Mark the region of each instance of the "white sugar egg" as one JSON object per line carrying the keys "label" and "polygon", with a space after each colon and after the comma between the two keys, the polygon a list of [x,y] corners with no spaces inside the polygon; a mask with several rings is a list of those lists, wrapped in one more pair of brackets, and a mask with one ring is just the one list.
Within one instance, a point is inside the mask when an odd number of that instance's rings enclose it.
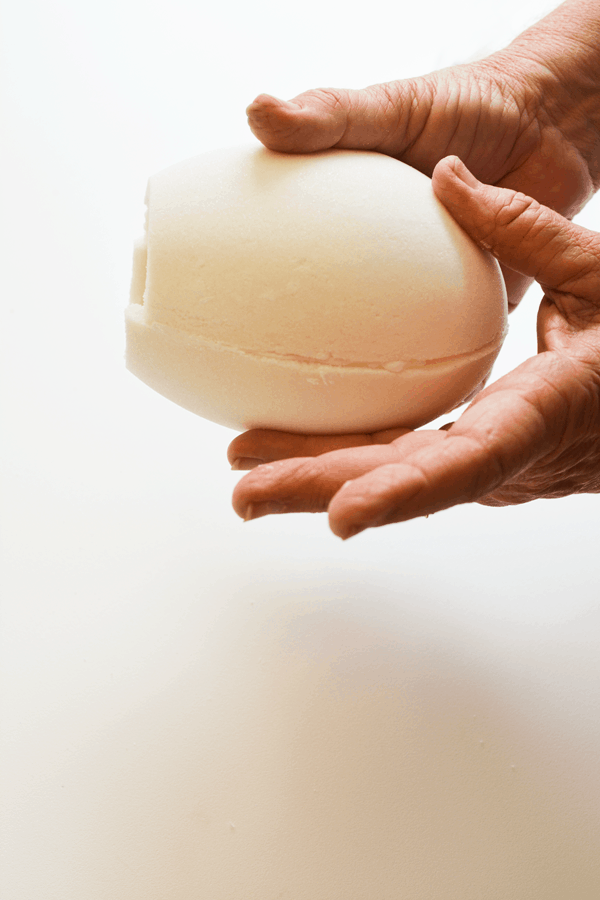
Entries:
{"label": "white sugar egg", "polygon": [[146,229],[135,250],[131,297],[127,312],[127,368],[155,390],[198,415],[238,430],[258,427],[309,433],[367,432],[398,426],[418,427],[462,403],[489,374],[505,336],[507,325],[506,293],[498,262],[467,236],[434,195],[430,179],[406,164],[375,152],[332,150],[304,155],[275,153],[261,147],[247,146],[204,154],[175,165],[149,178]]}

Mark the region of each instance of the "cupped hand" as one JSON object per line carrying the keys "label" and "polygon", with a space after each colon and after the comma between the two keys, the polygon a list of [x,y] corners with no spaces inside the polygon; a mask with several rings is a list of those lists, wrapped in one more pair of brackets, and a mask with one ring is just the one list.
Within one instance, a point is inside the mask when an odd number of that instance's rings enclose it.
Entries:
{"label": "cupped hand", "polygon": [[[563,97],[566,89],[550,76],[547,69],[509,48],[478,62],[453,67],[420,77],[371,86],[363,90],[320,89],[304,93],[289,102],[262,94],[247,109],[249,123],[255,135],[271,150],[304,153],[331,148],[372,150],[392,156],[431,176],[436,164],[447,155],[456,155],[483,182],[520,191],[570,218],[587,202],[593,189],[585,147],[581,145],[582,128],[573,109],[573,97]],[[503,265],[510,309],[519,302],[532,280]]]}
{"label": "cupped hand", "polygon": [[344,539],[366,529],[433,513],[457,504],[476,501],[488,505],[504,505],[585,492],[600,492],[600,235],[583,228],[519,191],[480,183],[455,156],[440,161],[433,173],[433,187],[438,197],[466,231],[508,267],[538,281],[544,292],[538,315],[538,354],[481,392],[457,421],[441,430],[390,431],[377,434],[328,437],[292,435],[269,431],[251,431],[237,437],[229,447],[229,459],[235,469],[254,468],[237,484],[232,501],[239,516],[248,519],[275,512],[328,511],[331,530]]}

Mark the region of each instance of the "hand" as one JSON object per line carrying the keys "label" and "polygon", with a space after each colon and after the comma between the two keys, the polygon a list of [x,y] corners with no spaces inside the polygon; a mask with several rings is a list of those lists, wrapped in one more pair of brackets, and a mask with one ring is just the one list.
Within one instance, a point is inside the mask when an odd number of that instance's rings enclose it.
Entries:
{"label": "hand", "polygon": [[228,449],[233,468],[247,468],[264,461],[239,482],[233,494],[234,509],[244,518],[255,518],[273,512],[326,511],[334,533],[345,539],[362,530],[436,512],[456,504],[475,501],[488,505],[504,505],[583,492],[600,492],[600,235],[580,227],[520,192],[479,183],[455,156],[440,161],[432,175],[435,193],[460,224],[477,242],[491,250],[503,264],[539,282],[545,292],[538,314],[538,354],[481,392],[457,421],[441,430],[391,431],[373,435],[326,437],[290,435],[267,431],[251,431],[237,437]]}
{"label": "hand", "polygon": [[[373,86],[361,91],[335,90],[310,90],[288,103],[262,94],[248,108],[249,124],[256,136],[270,149],[300,153],[335,148],[373,150],[398,158],[431,177],[434,167],[444,156],[457,155],[477,177],[486,183],[518,190],[570,218],[581,209],[593,191],[588,148],[584,136],[591,132],[583,111],[580,117],[572,94],[541,65],[534,64],[534,53],[518,52],[503,51],[481,61],[436,72],[423,77]],[[530,285],[531,280],[503,265],[510,308],[514,308]],[[568,74],[569,57],[562,59],[562,74]]]}

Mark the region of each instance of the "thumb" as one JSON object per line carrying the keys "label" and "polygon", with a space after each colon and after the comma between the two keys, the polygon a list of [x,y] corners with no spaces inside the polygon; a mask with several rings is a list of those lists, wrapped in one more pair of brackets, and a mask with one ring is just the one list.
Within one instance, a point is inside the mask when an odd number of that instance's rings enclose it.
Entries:
{"label": "thumb", "polygon": [[247,108],[248,123],[255,136],[269,149],[285,152],[312,152],[331,148],[360,149],[367,150],[382,149],[387,137],[397,134],[403,110],[411,111],[412,92],[407,82],[398,81],[372,86],[361,90],[327,89],[310,90],[289,101],[281,100],[266,94],[259,95]]}
{"label": "thumb", "polygon": [[545,290],[571,294],[587,300],[594,306],[600,305],[598,286],[600,275],[600,235],[577,225],[523,193],[479,182],[459,159],[451,156],[443,159],[436,166],[432,178],[435,193],[458,223],[479,245],[493,253],[500,262],[522,274],[536,279]]}

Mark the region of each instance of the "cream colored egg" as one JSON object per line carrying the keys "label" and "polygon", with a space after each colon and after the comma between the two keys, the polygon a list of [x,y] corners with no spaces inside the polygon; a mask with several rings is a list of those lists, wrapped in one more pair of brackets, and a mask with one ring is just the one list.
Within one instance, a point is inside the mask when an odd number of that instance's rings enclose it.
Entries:
{"label": "cream colored egg", "polygon": [[498,263],[463,232],[434,195],[430,179],[411,167],[378,153],[333,150],[307,155],[282,154],[251,146],[213,152],[179,163],[149,178],[146,233],[135,249],[130,305],[127,310],[127,368],[158,392],[203,417],[238,430],[261,427],[299,432],[330,433],[371,431],[400,425],[418,427],[460,404],[488,376],[506,333],[506,294]]}

